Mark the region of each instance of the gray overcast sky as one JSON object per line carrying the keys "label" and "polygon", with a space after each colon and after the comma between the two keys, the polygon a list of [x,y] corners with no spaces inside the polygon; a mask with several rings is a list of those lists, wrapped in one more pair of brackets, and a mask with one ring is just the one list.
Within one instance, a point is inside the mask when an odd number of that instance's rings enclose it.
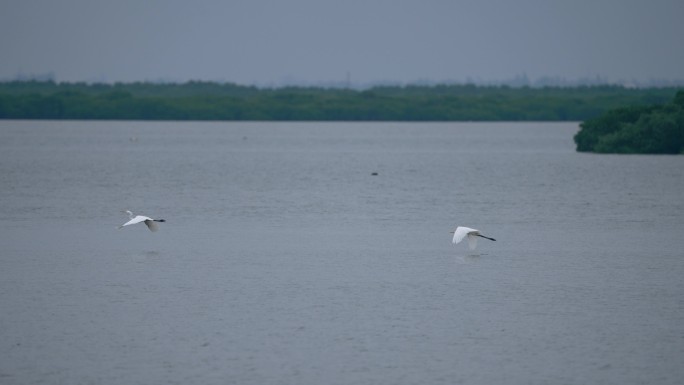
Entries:
{"label": "gray overcast sky", "polygon": [[572,79],[600,76],[612,81],[661,79],[684,80],[684,1],[680,0],[327,0],[194,0],[190,1],[100,0],[0,0],[0,79],[9,80],[20,74],[29,75],[53,72],[58,81],[74,81],[215,80],[251,84],[278,84],[284,81],[315,82],[344,81],[348,73],[354,83],[389,81],[406,83],[427,80],[431,81],[502,80],[525,74],[532,79],[548,76]]}

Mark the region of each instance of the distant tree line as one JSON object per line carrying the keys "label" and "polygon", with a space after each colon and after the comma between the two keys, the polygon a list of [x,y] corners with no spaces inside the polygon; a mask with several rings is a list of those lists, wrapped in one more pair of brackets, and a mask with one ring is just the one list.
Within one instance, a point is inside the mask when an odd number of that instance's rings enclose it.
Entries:
{"label": "distant tree line", "polygon": [[577,147],[577,151],[604,153],[632,153],[655,154],[684,154],[684,91],[678,91],[672,101],[663,105],[637,106],[613,109],[598,117],[585,121],[580,125],[581,129],[574,137]]}
{"label": "distant tree line", "polygon": [[58,83],[51,81],[13,81],[0,83],[0,119],[76,119],[141,120],[238,120],[271,121],[580,121],[596,117],[611,109],[626,105],[648,105],[664,103],[677,91],[673,88],[629,89],[618,86],[554,87],[540,88],[497,86],[453,85],[419,86],[379,86],[365,90],[307,87],[260,88],[227,83],[193,82],[178,84],[136,83],[98,84],[78,83]]}

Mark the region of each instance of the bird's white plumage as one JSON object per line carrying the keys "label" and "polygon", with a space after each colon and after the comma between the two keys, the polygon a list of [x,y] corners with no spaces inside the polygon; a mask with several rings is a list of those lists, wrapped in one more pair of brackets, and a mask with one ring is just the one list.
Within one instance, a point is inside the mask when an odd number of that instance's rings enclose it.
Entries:
{"label": "bird's white plumage", "polygon": [[158,230],[158,226],[156,222],[154,220],[148,219],[149,220],[145,220],[144,222],[151,231],[155,232]]}
{"label": "bird's white plumage", "polygon": [[469,233],[473,232],[477,233],[479,231],[478,230],[466,227],[460,226],[459,225],[454,232],[454,237],[453,235],[452,243],[456,244],[462,241]]}
{"label": "bird's white plumage", "polygon": [[[158,226],[155,220],[149,217],[140,215],[134,215],[131,211],[127,210],[125,211],[129,216],[130,220],[122,225],[118,226],[119,229],[123,228],[123,227],[144,222],[150,230],[154,232],[158,230]],[[163,222],[165,220],[159,220]]]}
{"label": "bird's white plumage", "polygon": [[462,226],[458,226],[453,233],[454,235],[452,239],[452,243],[456,244],[460,243],[463,239],[467,237],[469,247],[470,251],[476,249],[478,237],[483,237],[488,239],[494,241],[494,239],[481,235],[480,230]]}
{"label": "bird's white plumage", "polygon": [[144,216],[138,215],[134,217],[127,222],[120,226],[121,227],[122,227],[135,224],[149,220],[153,220],[151,218]]}

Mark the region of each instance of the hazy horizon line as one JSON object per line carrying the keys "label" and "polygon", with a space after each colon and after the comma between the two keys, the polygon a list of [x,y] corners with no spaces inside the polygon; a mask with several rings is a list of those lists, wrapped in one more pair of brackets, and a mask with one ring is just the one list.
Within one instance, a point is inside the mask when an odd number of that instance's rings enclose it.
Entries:
{"label": "hazy horizon line", "polygon": [[266,89],[292,87],[315,88],[369,89],[374,87],[393,86],[399,87],[414,86],[463,85],[526,87],[534,88],[549,87],[613,86],[621,86],[626,88],[679,87],[684,86],[684,79],[652,78],[647,80],[633,79],[622,79],[612,80],[602,75],[598,75],[574,78],[557,75],[551,76],[530,77],[525,73],[506,79],[487,79],[469,76],[464,79],[437,80],[426,78],[419,78],[412,81],[402,81],[389,79],[369,81],[354,81],[349,78],[342,80],[309,80],[286,77],[279,80],[257,81],[246,83],[225,79],[211,79],[191,78],[185,79],[166,77],[152,78],[136,80],[118,80],[108,79],[105,75],[97,77],[85,78],[81,80],[60,80],[54,72],[34,74],[19,73],[11,77],[0,78],[0,82],[25,81],[50,81],[60,84],[80,83],[93,84],[125,84],[140,83],[163,84],[182,84],[194,82],[224,84],[232,84],[240,86],[261,88]]}

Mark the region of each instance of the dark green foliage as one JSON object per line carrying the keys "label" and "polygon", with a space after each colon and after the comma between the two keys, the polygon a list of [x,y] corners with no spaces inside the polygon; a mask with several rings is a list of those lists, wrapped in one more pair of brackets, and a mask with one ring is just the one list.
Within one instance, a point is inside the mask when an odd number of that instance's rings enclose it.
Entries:
{"label": "dark green foliage", "polygon": [[580,125],[581,129],[574,137],[577,147],[577,151],[586,151],[604,153],[684,154],[684,91],[679,91],[671,102],[660,106],[621,108],[609,111],[602,116],[586,121]]}
{"label": "dark green foliage", "polygon": [[577,145],[577,151],[592,151],[602,137],[612,134],[620,130],[623,124],[636,122],[642,114],[651,111],[654,107],[627,107],[610,110],[601,116],[586,121],[580,124],[581,130],[575,136],[575,141]]}
{"label": "dark green foliage", "polygon": [[[593,118],[613,108],[623,105],[643,105],[667,102],[672,96],[674,89],[630,89],[614,86],[563,88],[513,88],[505,86],[445,85],[431,86],[381,86],[362,91],[339,89],[296,87],[268,89],[210,82],[191,82],[180,84],[134,83],[98,84],[42,82],[0,82],[0,119],[116,119],[139,120],[251,120],[326,121],[579,121]],[[588,139],[590,146],[596,145],[596,138]]]}

